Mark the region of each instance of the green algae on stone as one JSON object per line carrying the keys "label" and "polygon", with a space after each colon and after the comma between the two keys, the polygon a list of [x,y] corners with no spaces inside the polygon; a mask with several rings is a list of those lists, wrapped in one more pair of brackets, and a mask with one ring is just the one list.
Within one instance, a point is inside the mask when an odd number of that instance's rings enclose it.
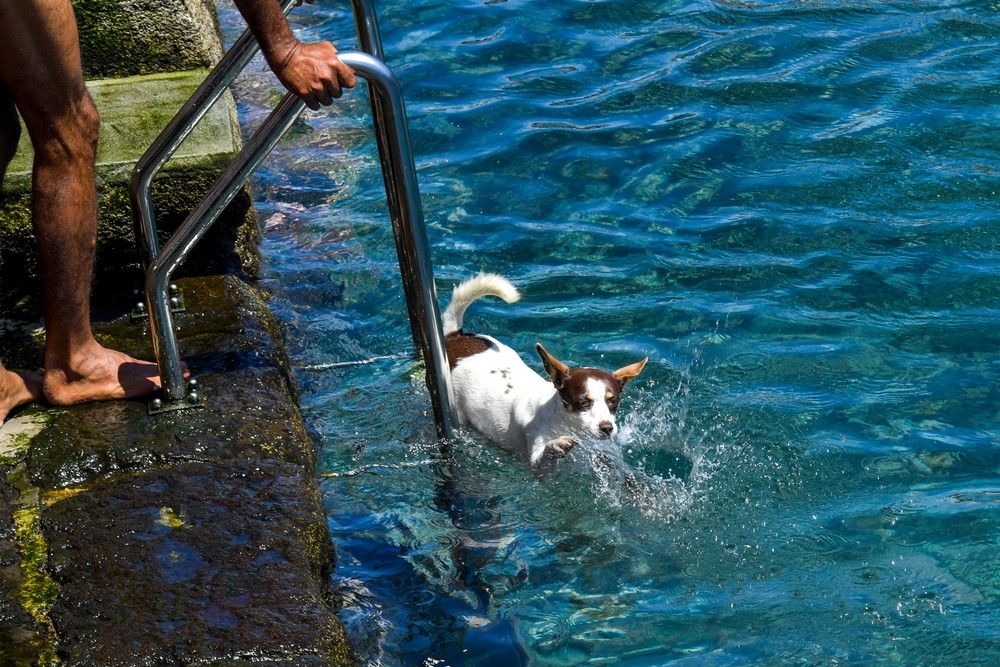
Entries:
{"label": "green algae on stone", "polygon": [[211,0],[147,0],[137,3],[126,0],[73,0],[79,30],[84,70],[87,77],[104,76],[127,76],[212,66],[221,56],[222,51],[217,19]]}
{"label": "green algae on stone", "polygon": [[159,516],[156,523],[167,528],[176,529],[189,527],[187,520],[183,517],[183,512],[179,512],[171,507],[160,507]]}
{"label": "green algae on stone", "polygon": [[15,467],[5,480],[20,493],[13,512],[14,533],[20,555],[21,577],[17,597],[22,607],[36,623],[46,630],[47,638],[39,649],[37,664],[49,665],[58,663],[55,650],[56,634],[48,613],[58,596],[58,584],[48,575],[46,542],[41,526],[41,503],[38,489],[30,485],[23,463]]}
{"label": "green algae on stone", "polygon": [[57,503],[71,498],[87,490],[88,486],[70,486],[44,491],[42,494],[42,504],[46,507],[50,507]]}
{"label": "green algae on stone", "polygon": [[36,506],[27,506],[14,511],[15,531],[22,550],[22,570],[23,582],[19,597],[23,606],[36,621],[43,622],[47,619],[46,614],[48,609],[54,601],[58,590],[56,584],[45,572],[45,564],[46,552],[45,541],[40,528],[40,509]]}
{"label": "green algae on stone", "polygon": [[[86,84],[100,114],[99,140],[96,161],[102,182],[128,182],[132,167],[206,78],[207,70],[199,69],[116,79],[91,80]],[[241,146],[239,127],[234,118],[235,102],[228,92],[207,109],[204,116],[171,157],[174,164],[182,164],[190,160],[198,161],[205,157],[234,154]],[[22,139],[8,169],[10,191],[24,189],[30,177],[33,159],[32,145],[22,123]]]}

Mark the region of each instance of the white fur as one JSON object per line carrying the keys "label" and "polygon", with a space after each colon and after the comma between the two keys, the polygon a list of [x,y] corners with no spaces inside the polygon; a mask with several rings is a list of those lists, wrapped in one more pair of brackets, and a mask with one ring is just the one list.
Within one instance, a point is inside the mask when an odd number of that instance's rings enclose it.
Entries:
{"label": "white fur", "polygon": [[609,422],[612,426],[611,432],[607,437],[613,436],[617,429],[614,415],[607,404],[606,399],[607,386],[602,382],[591,377],[587,382],[587,397],[593,401],[593,406],[588,410],[577,414],[585,433],[601,435],[600,424]]}
{"label": "white fur", "polygon": [[[611,435],[601,431],[600,424],[611,421],[613,434],[616,429],[614,417],[606,402],[606,386],[598,380],[588,379],[587,394],[594,401],[590,410],[570,412],[566,409],[553,383],[526,365],[515,351],[492,337],[475,334],[491,343],[491,347],[487,350],[459,360],[451,374],[456,404],[456,416],[460,424],[473,427],[536,466],[547,460],[560,457],[575,445],[578,437],[599,438]],[[481,274],[455,287],[453,300],[445,312],[445,333],[451,333],[460,330],[465,309],[476,299],[487,294],[499,296],[510,302],[518,298],[516,290],[502,277],[489,274]]]}
{"label": "white fur", "polygon": [[456,286],[453,291],[451,302],[442,317],[444,335],[456,332],[462,328],[465,311],[472,302],[484,296],[490,295],[499,297],[508,303],[515,303],[521,298],[518,290],[506,279],[496,274],[480,273]]}

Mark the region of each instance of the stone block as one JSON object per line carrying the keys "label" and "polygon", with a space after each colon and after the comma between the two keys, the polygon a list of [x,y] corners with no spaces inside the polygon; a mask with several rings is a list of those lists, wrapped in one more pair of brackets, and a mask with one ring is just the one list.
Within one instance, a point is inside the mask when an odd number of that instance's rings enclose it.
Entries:
{"label": "stone block", "polygon": [[[122,286],[130,290],[142,285],[128,194],[128,180],[133,165],[205,77],[205,70],[94,81],[87,83],[102,116],[97,164],[98,184],[98,240],[95,293],[109,299],[123,299]],[[228,92],[209,112],[153,183],[153,194],[161,235],[165,239],[195,207],[241,146],[234,102]],[[31,230],[30,191],[31,145],[24,137],[12,164],[0,198],[0,307],[9,311],[18,304],[37,300],[37,255]],[[189,274],[233,272],[252,277],[257,271],[259,234],[248,190],[243,190],[229,206],[184,267]]]}
{"label": "stone block", "polygon": [[73,1],[79,31],[84,71],[87,78],[118,77],[210,67],[221,57],[222,50],[217,16],[212,0],[77,0]]}
{"label": "stone block", "polygon": [[[65,664],[251,664],[337,665],[351,662],[346,636],[336,614],[329,585],[334,556],[318,486],[312,474],[313,446],[299,412],[280,331],[258,291],[232,275],[179,280],[188,310],[177,317],[183,357],[208,398],[207,407],[148,416],[143,401],[121,401],[50,409],[31,408],[0,430],[0,578],[9,567],[11,587],[0,592],[0,648],[23,655],[57,654]],[[150,356],[148,335],[143,324],[124,319],[96,325],[99,340],[139,356]],[[20,533],[13,529],[15,507],[23,508]],[[28,418],[33,426],[14,435],[11,430]]]}
{"label": "stone block", "polygon": [[345,664],[348,660],[344,631],[324,598],[322,582],[330,571],[317,569],[309,534],[326,521],[315,498],[301,491],[313,487],[305,469],[275,460],[235,460],[228,462],[189,462],[107,480],[50,506],[43,521],[50,557],[49,568],[61,591],[49,614],[58,632],[59,649],[72,665],[199,664],[221,660],[253,662],[265,660],[300,665]]}

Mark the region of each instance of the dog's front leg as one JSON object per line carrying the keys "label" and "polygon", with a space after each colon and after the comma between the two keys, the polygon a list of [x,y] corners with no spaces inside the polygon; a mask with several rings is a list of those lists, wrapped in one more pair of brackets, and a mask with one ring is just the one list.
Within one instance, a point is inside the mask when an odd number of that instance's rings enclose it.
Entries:
{"label": "dog's front leg", "polygon": [[541,473],[553,468],[556,462],[567,455],[579,442],[575,439],[569,436],[561,436],[556,438],[536,444],[533,449],[531,461],[533,467],[537,473]]}
{"label": "dog's front leg", "polygon": [[549,441],[544,444],[544,455],[553,458],[561,458],[568,454],[570,450],[579,444],[577,440],[569,436],[562,436]]}

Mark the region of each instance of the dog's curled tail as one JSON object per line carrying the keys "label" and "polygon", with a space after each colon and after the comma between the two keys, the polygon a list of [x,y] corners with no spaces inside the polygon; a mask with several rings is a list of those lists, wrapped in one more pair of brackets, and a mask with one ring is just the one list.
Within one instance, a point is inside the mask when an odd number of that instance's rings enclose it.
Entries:
{"label": "dog's curled tail", "polygon": [[464,281],[454,288],[451,302],[443,314],[443,333],[447,335],[461,330],[465,312],[469,305],[483,296],[496,296],[508,303],[515,303],[521,298],[518,290],[505,278],[496,274],[486,273],[481,273]]}

